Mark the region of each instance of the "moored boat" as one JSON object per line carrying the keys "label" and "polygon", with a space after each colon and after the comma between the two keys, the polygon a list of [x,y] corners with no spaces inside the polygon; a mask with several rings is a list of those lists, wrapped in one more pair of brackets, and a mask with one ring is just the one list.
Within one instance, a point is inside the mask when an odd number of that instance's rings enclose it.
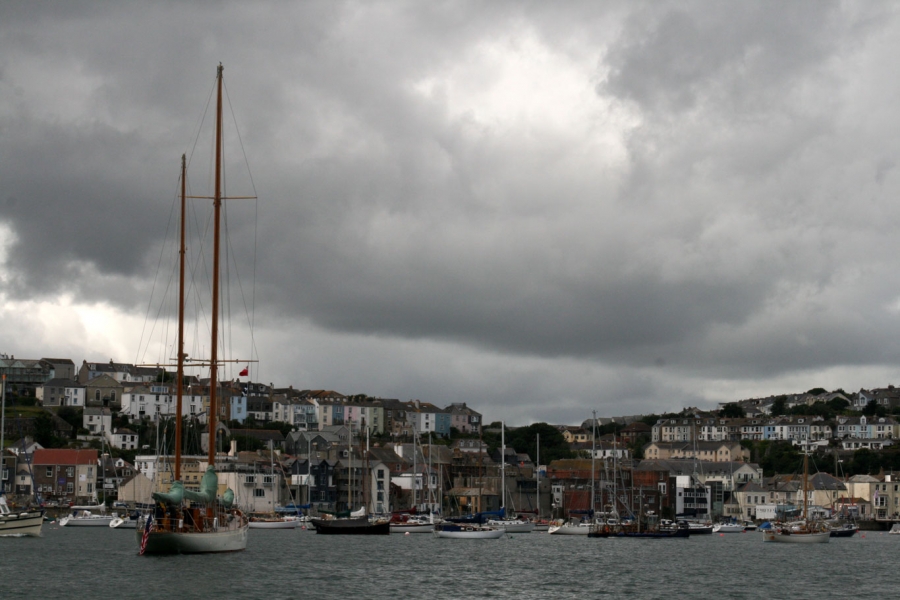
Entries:
{"label": "moored boat", "polygon": [[490,519],[487,521],[487,525],[504,529],[507,533],[529,533],[535,531],[535,522],[519,518],[518,518],[516,519]]}
{"label": "moored boat", "polygon": [[[39,508],[14,511],[8,506],[5,494],[4,485],[5,480],[0,477],[0,536],[20,537],[25,536],[40,536],[44,517],[44,510]],[[7,468],[2,456],[6,452],[4,439],[5,435],[5,400],[7,375],[3,373],[0,382],[0,474]]]}
{"label": "moored boat", "polygon": [[729,522],[731,523],[718,523],[713,526],[712,531],[714,533],[741,533],[745,531],[745,526],[741,523]]}
{"label": "moored boat", "polygon": [[4,494],[0,493],[0,536],[8,536],[12,537],[27,536],[40,536],[44,515],[43,509],[12,510],[8,505]]}
{"label": "moored boat", "polygon": [[803,507],[802,520],[789,523],[778,524],[764,531],[763,538],[765,542],[788,543],[827,543],[831,537],[829,528],[822,522],[809,518],[807,509],[808,501],[808,454],[804,454],[804,463],[802,495],[800,499]]}
{"label": "moored boat", "polygon": [[222,169],[223,157],[222,125],[223,121],[223,66],[219,64],[216,75],[216,116],[214,146],[214,185],[212,227],[213,233],[211,298],[210,305],[211,340],[209,361],[198,361],[197,366],[209,367],[207,425],[209,433],[207,467],[200,480],[199,491],[186,490],[181,479],[183,398],[185,361],[189,359],[184,350],[186,223],[186,155],[181,156],[181,204],[179,261],[177,361],[175,375],[176,404],[175,454],[173,480],[169,493],[156,492],[152,494],[155,505],[153,511],[137,523],[136,538],[140,554],[173,554],[230,552],[244,550],[247,544],[249,525],[247,517],[234,506],[234,491],[228,488],[218,496],[218,478],[215,471],[216,457],[216,438],[220,391],[219,369],[229,360],[220,360],[218,353],[221,341],[218,334],[220,302],[221,223],[224,198]]}
{"label": "moored boat", "polygon": [[855,523],[845,523],[843,524],[830,526],[829,532],[831,537],[853,537],[857,532],[859,528]]}
{"label": "moored boat", "polygon": [[65,527],[108,527],[115,516],[104,514],[95,514],[91,511],[87,510],[73,510],[72,514],[62,518],[59,521],[59,525]]}
{"label": "moored boat", "polygon": [[255,515],[249,515],[249,529],[294,529],[298,527],[301,522],[299,517],[288,515],[281,516],[269,514]]}
{"label": "moored boat", "polygon": [[576,522],[567,522],[561,525],[551,525],[548,529],[548,533],[551,535],[582,535],[587,536],[593,530],[593,524],[589,521],[580,521]]}
{"label": "moored boat", "polygon": [[433,535],[438,538],[457,539],[497,539],[504,536],[507,532],[500,528],[483,525],[471,524],[441,523],[434,526]]}
{"label": "moored boat", "polygon": [[368,517],[364,516],[359,517],[339,518],[312,518],[310,521],[315,528],[317,534],[342,535],[390,535],[391,529],[389,520],[370,521]]}

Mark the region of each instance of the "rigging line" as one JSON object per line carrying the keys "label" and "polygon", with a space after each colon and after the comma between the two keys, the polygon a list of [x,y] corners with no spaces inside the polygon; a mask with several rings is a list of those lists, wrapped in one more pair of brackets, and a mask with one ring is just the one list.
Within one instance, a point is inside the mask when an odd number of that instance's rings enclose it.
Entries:
{"label": "rigging line", "polygon": [[240,149],[243,156],[254,197],[254,231],[253,256],[251,280],[251,295],[249,316],[251,352],[250,353],[252,359],[255,355],[258,359],[258,351],[255,341],[255,299],[258,252],[258,205],[259,207],[258,195],[249,162],[234,112],[227,89],[227,85],[223,78],[223,86],[225,90],[225,98],[232,116],[232,120],[235,125],[235,131]]}
{"label": "rigging line", "polygon": [[[173,200],[170,207],[170,215],[168,220],[164,237],[164,241],[160,248],[160,252],[149,299],[144,322],[139,340],[135,361],[136,364],[141,362],[142,352],[146,352],[146,349],[142,350],[144,342],[144,334],[147,333],[147,343],[149,349],[150,339],[153,329],[149,332],[146,331],[153,305],[153,298],[162,268],[164,254],[168,245],[169,233],[174,230],[173,223],[175,218],[177,202],[177,196],[173,194]],[[176,189],[180,181],[180,175],[176,182]]]}

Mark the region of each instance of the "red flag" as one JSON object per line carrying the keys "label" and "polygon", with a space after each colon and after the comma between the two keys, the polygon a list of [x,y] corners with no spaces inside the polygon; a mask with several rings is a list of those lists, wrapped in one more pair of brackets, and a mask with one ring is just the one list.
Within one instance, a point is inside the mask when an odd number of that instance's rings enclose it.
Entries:
{"label": "red flag", "polygon": [[239,376],[248,376],[249,374],[249,367],[248,367],[244,369],[239,373]]}

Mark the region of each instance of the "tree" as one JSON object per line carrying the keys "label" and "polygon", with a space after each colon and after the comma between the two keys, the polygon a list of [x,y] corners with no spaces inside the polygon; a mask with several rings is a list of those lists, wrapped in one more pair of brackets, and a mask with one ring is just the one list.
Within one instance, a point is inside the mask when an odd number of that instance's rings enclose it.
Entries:
{"label": "tree", "polygon": [[46,448],[50,448],[57,447],[59,442],[58,438],[54,434],[54,423],[50,414],[43,411],[35,417],[34,424],[34,438],[37,443]]}
{"label": "tree", "polygon": [[77,431],[83,427],[83,411],[70,406],[64,406],[59,408],[56,415],[73,427],[73,431]]}
{"label": "tree", "polygon": [[875,399],[869,401],[862,411],[863,415],[882,417],[886,416],[887,412],[886,408],[883,406],[878,404]]}
{"label": "tree", "polygon": [[839,397],[835,397],[830,400],[826,403],[835,413],[839,413],[848,408],[850,405],[849,401]]}
{"label": "tree", "polygon": [[817,396],[828,393],[826,389],[820,388],[813,388],[806,393],[812,395]]}
{"label": "tree", "polygon": [[508,432],[506,442],[508,447],[512,447],[518,452],[526,452],[533,461],[537,461],[537,436],[540,435],[540,452],[541,462],[545,464],[558,459],[573,458],[574,456],[561,432],[555,427],[546,423],[537,423],[527,426],[517,428]]}
{"label": "tree", "polygon": [[740,404],[736,403],[727,403],[720,411],[720,416],[726,418],[743,418],[747,415],[744,409]]}
{"label": "tree", "polygon": [[771,416],[780,416],[785,414],[786,406],[786,396],[778,396],[773,403],[771,407]]}

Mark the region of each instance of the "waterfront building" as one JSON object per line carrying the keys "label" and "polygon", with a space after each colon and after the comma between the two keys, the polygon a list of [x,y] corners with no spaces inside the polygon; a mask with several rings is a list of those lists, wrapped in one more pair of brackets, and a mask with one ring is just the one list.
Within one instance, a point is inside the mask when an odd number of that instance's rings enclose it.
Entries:
{"label": "waterfront building", "polygon": [[97,501],[98,461],[98,454],[97,450],[39,449],[34,452],[32,461],[36,491],[44,497],[67,503],[83,504]]}

